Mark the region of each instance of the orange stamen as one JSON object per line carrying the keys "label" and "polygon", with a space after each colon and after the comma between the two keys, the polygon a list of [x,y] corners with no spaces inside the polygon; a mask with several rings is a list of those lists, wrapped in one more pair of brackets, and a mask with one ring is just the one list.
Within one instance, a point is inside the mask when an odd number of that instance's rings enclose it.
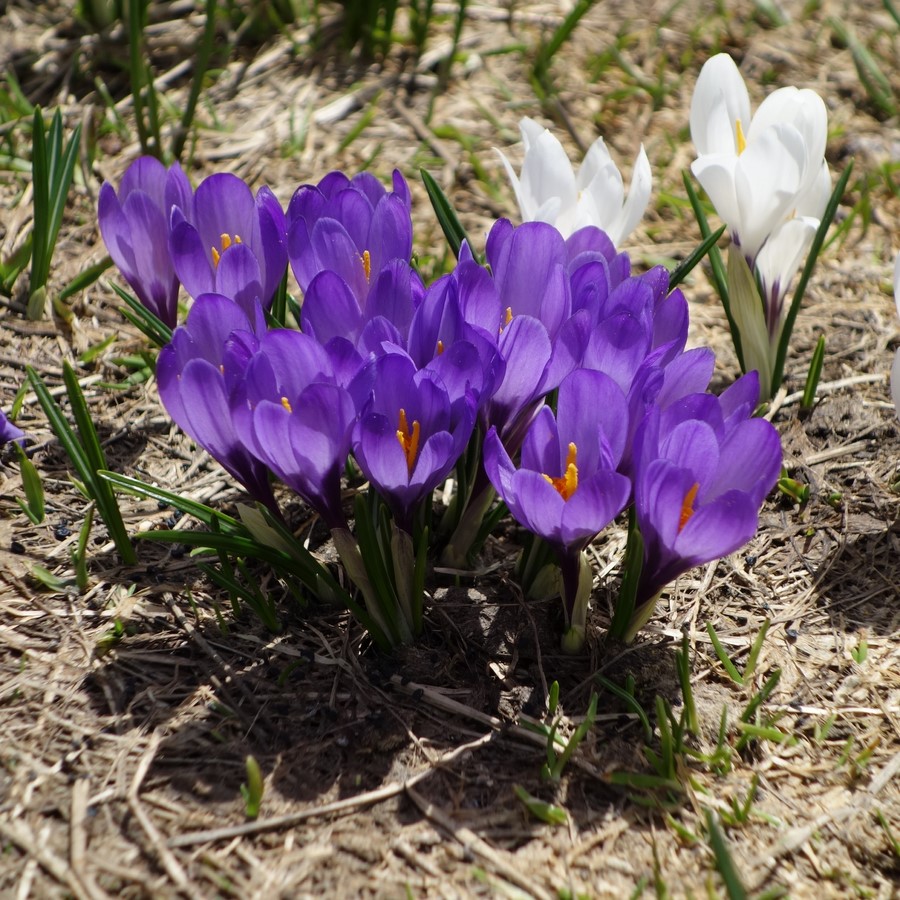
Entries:
{"label": "orange stamen", "polygon": [[420,424],[418,420],[413,421],[411,431],[408,423],[405,409],[401,408],[399,412],[398,428],[396,435],[407,461],[408,472],[411,475],[415,466],[418,451],[420,436]]}
{"label": "orange stamen", "polygon": [[443,342],[439,339],[437,342],[436,355],[441,355],[444,351],[444,347]]}
{"label": "orange stamen", "polygon": [[557,491],[562,497],[566,502],[574,493],[578,485],[578,472],[576,460],[577,456],[577,448],[575,443],[569,443],[565,471],[562,476],[554,477],[543,473],[543,476]]}
{"label": "orange stamen", "polygon": [[360,258],[362,263],[365,276],[367,283],[370,281],[371,269],[371,257],[369,251],[365,250]]}
{"label": "orange stamen", "polygon": [[287,412],[292,413],[292,407],[287,397],[283,396],[281,398],[281,403],[284,408]]}
{"label": "orange stamen", "polygon": [[736,141],[737,153],[739,156],[746,149],[747,143],[743,130],[741,121],[739,118],[735,120]]}
{"label": "orange stamen", "polygon": [[233,237],[225,232],[220,235],[221,251],[214,246],[211,248],[211,252],[214,265],[217,268],[221,258],[221,254],[225,252],[232,244],[242,244],[242,239],[236,233]]}
{"label": "orange stamen", "polygon": [[678,534],[682,531],[694,513],[694,504],[699,488],[699,483],[695,482],[684,497],[680,513],[678,529]]}

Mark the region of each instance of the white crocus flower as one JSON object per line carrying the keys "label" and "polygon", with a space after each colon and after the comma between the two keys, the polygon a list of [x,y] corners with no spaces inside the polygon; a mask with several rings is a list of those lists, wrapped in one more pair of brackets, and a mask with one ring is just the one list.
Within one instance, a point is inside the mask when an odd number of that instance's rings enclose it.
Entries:
{"label": "white crocus flower", "polygon": [[626,200],[623,180],[601,137],[594,142],[576,174],[560,142],[552,133],[530,118],[523,118],[519,125],[526,153],[519,177],[506,157],[498,150],[516,195],[523,221],[542,221],[554,225],[566,238],[582,227],[591,225],[603,229],[616,247],[632,232],[640,220],[649,201],[651,190],[651,172],[648,159],[642,145],[634,164],[632,178]]}
{"label": "white crocus flower", "polygon": [[[900,349],[898,349],[895,358],[892,369],[891,378],[891,388],[892,398],[899,418],[900,416]],[[895,260],[894,275],[894,295],[899,316],[900,314],[900,253]]]}
{"label": "white crocus flower", "polygon": [[[831,193],[831,179],[824,157],[827,134],[827,112],[823,101],[813,90],[784,87],[769,94],[752,115],[747,88],[733,60],[726,54],[717,54],[703,66],[691,101],[690,130],[698,155],[691,168],[732,235],[733,252],[743,256],[750,270],[746,272],[729,259],[729,293],[733,286],[732,308],[741,336],[746,369],[758,368],[763,378],[763,391],[766,395],[785,320],[785,295],[813,240]],[[757,280],[762,292],[762,304],[757,291],[749,288]]]}

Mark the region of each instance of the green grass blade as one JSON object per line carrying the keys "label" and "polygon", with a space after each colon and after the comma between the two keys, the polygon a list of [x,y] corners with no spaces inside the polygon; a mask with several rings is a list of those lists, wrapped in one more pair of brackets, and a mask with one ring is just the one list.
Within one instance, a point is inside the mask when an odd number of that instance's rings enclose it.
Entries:
{"label": "green grass blade", "polygon": [[466,241],[474,254],[475,250],[467,234],[454,209],[436,181],[425,169],[421,167],[420,174],[442,230],[454,254],[458,258],[462,242]]}
{"label": "green grass blade", "polygon": [[743,677],[734,664],[728,655],[717,634],[711,622],[707,622],[707,630],[717,656],[731,679],[738,685],[744,685]]}
{"label": "green grass blade", "polygon": [[[728,289],[726,271],[721,252],[713,242],[709,251],[709,257],[714,285],[722,303],[728,321],[734,347],[742,371],[744,371],[744,364],[740,333],[735,320],[732,314]],[[712,233],[700,198],[687,172],[683,172],[683,182],[703,239],[707,239]]]}
{"label": "green grass blade", "polygon": [[193,122],[197,104],[203,88],[203,82],[207,72],[215,38],[216,11],[218,4],[217,0],[206,0],[205,9],[205,24],[194,66],[194,72],[190,90],[181,119],[173,136],[171,147],[171,155],[174,160],[181,160],[188,133]]}
{"label": "green grass blade", "polygon": [[669,275],[669,283],[668,288],[670,292],[681,283],[687,276],[720,239],[726,230],[726,226],[722,226],[706,237],[689,256],[678,265]]}
{"label": "green grass blade", "polygon": [[26,498],[25,502],[19,500],[19,505],[33,524],[38,525],[45,519],[45,498],[42,480],[34,464],[27,456],[21,445],[17,442],[13,442],[19,457],[20,469],[20,474]]}
{"label": "green grass blade", "polygon": [[707,809],[705,812],[710,844],[713,851],[716,867],[722,877],[729,900],[747,900],[748,896],[735,867],[722,830],[713,812]]}
{"label": "green grass blade", "polygon": [[109,285],[126,304],[128,308],[120,310],[124,317],[133,324],[158,347],[162,347],[171,341],[172,329],[156,316],[152,311],[148,309],[135,297],[113,282]]}

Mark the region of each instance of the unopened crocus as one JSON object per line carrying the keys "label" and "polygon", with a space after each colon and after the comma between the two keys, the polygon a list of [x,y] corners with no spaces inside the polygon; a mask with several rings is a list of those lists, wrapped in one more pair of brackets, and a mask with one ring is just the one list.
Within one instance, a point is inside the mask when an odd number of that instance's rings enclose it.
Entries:
{"label": "unopened crocus", "polygon": [[246,314],[251,315],[254,301],[259,301],[266,309],[270,305],[287,268],[286,230],[284,213],[277,199],[268,187],[261,187],[255,197],[247,184],[237,176],[229,173],[217,173],[206,178],[197,188],[189,211],[173,210],[170,223],[169,248],[176,271],[187,292],[195,298],[204,293],[216,293],[229,297],[243,307]]}
{"label": "unopened crocus", "polygon": [[101,234],[112,259],[143,305],[172,329],[176,326],[177,302],[180,283],[170,256],[167,238],[171,212],[173,208],[189,211],[192,191],[187,177],[177,162],[167,169],[160,161],[152,157],[141,157],[128,167],[117,190],[108,182],[104,182],[99,193],[98,220]]}
{"label": "unopened crocus", "polygon": [[610,378],[599,372],[579,368],[565,378],[559,387],[556,417],[548,406],[540,409],[524,437],[519,467],[514,464],[495,427],[485,436],[484,463],[489,479],[515,519],[556,549],[562,572],[564,605],[569,629],[568,646],[577,649],[584,637],[591,576],[581,564],[581,551],[626,505],[632,488],[628,479],[615,471],[624,449],[628,411],[624,394]]}
{"label": "unopened crocus", "polygon": [[258,302],[252,320],[231,298],[216,294],[202,294],[195,300],[184,325],[176,329],[170,343],[160,350],[156,371],[160,397],[172,419],[246,488],[251,495],[278,515],[278,510],[270,487],[268,469],[247,447],[244,435],[240,434],[233,421],[231,407],[234,396],[240,388],[250,359],[257,349],[260,336],[265,333],[266,323]]}
{"label": "unopened crocus", "polygon": [[638,429],[634,444],[635,510],[644,546],[644,557],[628,639],[648,620],[662,588],[689,569],[727,555],[744,545],[756,533],[760,506],[777,479],[782,458],[779,434],[769,421],[751,417],[759,394],[758,373],[750,372],[718,397],[708,394],[688,395],[664,410],[652,409]]}
{"label": "unopened crocus", "polygon": [[362,471],[389,506],[398,526],[409,534],[413,533],[415,515],[421,501],[447,477],[465,448],[474,427],[477,398],[465,385],[480,374],[481,364],[477,352],[460,347],[460,354],[448,352],[439,357],[440,366],[419,369],[406,354],[390,353],[371,361],[360,374],[358,382],[367,389],[360,397],[360,417],[353,432],[353,453]]}
{"label": "unopened crocus", "polygon": [[349,393],[336,383],[331,359],[314,338],[296,331],[277,329],[263,335],[256,352],[249,361],[240,389],[232,398],[231,407],[234,423],[246,447],[281,479],[315,509],[329,529],[347,528],[341,505],[341,477],[350,449],[350,439],[356,411]]}
{"label": "unopened crocus", "polygon": [[412,250],[412,230],[409,189],[401,174],[395,170],[393,177],[393,191],[388,192],[371,173],[361,173],[350,179],[338,172],[332,172],[316,185],[302,185],[292,197],[287,210],[288,248],[291,266],[301,290],[306,292],[316,275],[325,270],[336,273],[347,285],[361,307],[365,305],[371,287],[384,267],[396,258],[409,263]]}
{"label": "unopened crocus", "polygon": [[602,138],[596,138],[576,174],[560,142],[550,131],[528,117],[521,119],[520,128],[525,154],[519,177],[504,154],[498,151],[516,195],[523,221],[542,221],[553,225],[566,237],[586,226],[595,226],[606,232],[617,247],[634,229],[642,217],[650,198],[652,177],[649,162],[642,145],[634,163],[631,183],[626,200],[623,179]]}

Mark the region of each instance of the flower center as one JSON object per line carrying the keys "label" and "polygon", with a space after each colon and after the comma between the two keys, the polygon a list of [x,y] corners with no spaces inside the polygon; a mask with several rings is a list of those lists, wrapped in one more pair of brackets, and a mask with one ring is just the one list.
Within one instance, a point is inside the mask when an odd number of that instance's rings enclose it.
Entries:
{"label": "flower center", "polygon": [[406,458],[409,475],[414,469],[419,446],[420,434],[420,422],[414,419],[411,430],[407,420],[405,409],[399,409],[398,428],[395,433]]}
{"label": "flower center", "polygon": [[687,492],[682,503],[679,520],[678,529],[678,534],[682,531],[690,519],[694,514],[694,504],[699,488],[699,483],[695,482]]}
{"label": "flower center", "polygon": [[236,234],[232,236],[226,233],[220,234],[221,251],[214,246],[211,248],[211,252],[214,266],[217,268],[222,254],[233,244],[238,244],[242,243],[241,237]]}
{"label": "flower center", "polygon": [[742,125],[741,119],[737,118],[735,121],[735,129],[737,153],[739,155],[743,153],[746,148],[747,144]]}
{"label": "flower center", "polygon": [[566,466],[563,476],[555,477],[542,473],[544,478],[551,484],[566,502],[574,493],[578,485],[578,471],[576,462],[577,452],[577,448],[574,442],[568,444],[568,450],[566,462]]}
{"label": "flower center", "polygon": [[371,269],[371,258],[369,250],[364,250],[360,258],[367,283],[370,281]]}

